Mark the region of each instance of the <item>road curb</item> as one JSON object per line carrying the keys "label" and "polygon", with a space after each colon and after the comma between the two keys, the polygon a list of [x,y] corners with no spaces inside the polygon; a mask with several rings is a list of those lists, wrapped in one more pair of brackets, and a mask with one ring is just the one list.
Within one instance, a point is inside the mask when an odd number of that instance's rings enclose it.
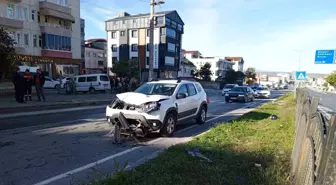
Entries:
{"label": "road curb", "polygon": [[83,110],[92,108],[98,106],[105,106],[111,102],[110,100],[105,100],[103,101],[82,102],[74,103],[67,103],[55,105],[47,105],[33,106],[23,107],[17,108],[19,107],[7,108],[1,108],[0,111],[0,119],[13,118],[13,117],[30,116],[56,113],[65,112],[73,110],[76,110],[76,108],[82,108]]}

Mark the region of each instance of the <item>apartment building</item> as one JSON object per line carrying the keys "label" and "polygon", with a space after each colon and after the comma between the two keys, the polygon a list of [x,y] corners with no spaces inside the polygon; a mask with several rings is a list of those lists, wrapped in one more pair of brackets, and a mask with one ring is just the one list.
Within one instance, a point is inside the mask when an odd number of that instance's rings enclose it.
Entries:
{"label": "apartment building", "polygon": [[80,68],[81,51],[80,24],[80,1],[76,0],[4,0],[0,2],[0,26],[7,30],[11,37],[15,40],[15,44],[17,55],[16,60],[16,64],[22,66],[26,65],[38,67],[45,71],[48,76],[55,77],[70,75],[75,75],[79,74]]}
{"label": "apartment building", "polygon": [[186,58],[195,65],[197,70],[200,70],[202,66],[203,66],[207,63],[209,63],[211,66],[211,70],[213,74],[211,77],[211,80],[215,80],[219,78],[224,78],[226,74],[226,71],[233,69],[233,67],[235,64],[235,63],[224,59],[224,57],[205,57],[198,51],[183,51],[184,53],[184,57]]}
{"label": "apartment building", "polygon": [[106,39],[90,39],[85,42],[85,67],[86,73],[99,73],[106,72],[107,66],[107,62],[106,51],[107,43]]}
{"label": "apartment building", "polygon": [[234,70],[237,71],[245,72],[244,71],[244,61],[243,57],[225,57],[225,60],[227,60],[238,64],[234,66]]}
{"label": "apartment building", "polygon": [[[149,18],[150,14],[145,14],[131,15],[123,11],[118,17],[106,21],[107,41],[108,51],[107,49],[108,63],[108,68],[112,67],[114,63],[124,60],[130,60],[130,59],[138,61],[141,71],[141,81],[145,81],[148,79],[149,57]],[[153,65],[154,71],[153,76],[154,78],[177,77],[181,62],[182,59],[181,54],[182,36],[184,32],[184,23],[179,15],[176,11],[165,11],[155,13],[154,44],[154,54]]]}
{"label": "apartment building", "polygon": [[178,77],[193,77],[193,73],[196,72],[197,69],[195,65],[187,59],[185,58],[184,58],[181,63],[179,72],[178,73]]}

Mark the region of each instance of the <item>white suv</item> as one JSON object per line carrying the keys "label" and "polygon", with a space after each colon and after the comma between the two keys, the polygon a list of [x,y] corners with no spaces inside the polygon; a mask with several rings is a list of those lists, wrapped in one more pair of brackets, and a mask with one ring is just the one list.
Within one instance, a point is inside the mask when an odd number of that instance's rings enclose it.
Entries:
{"label": "white suv", "polygon": [[129,92],[118,94],[116,99],[111,104],[106,107],[106,116],[109,123],[113,126],[115,126],[115,135],[124,132],[131,134],[136,134],[140,132],[143,137],[149,132],[154,132],[158,131],[163,137],[168,137],[173,135],[177,122],[182,120],[195,118],[198,124],[204,124],[206,120],[206,115],[209,101],[205,92],[201,85],[198,82],[182,80],[161,80],[157,81],[152,81],[144,84],[133,92]]}

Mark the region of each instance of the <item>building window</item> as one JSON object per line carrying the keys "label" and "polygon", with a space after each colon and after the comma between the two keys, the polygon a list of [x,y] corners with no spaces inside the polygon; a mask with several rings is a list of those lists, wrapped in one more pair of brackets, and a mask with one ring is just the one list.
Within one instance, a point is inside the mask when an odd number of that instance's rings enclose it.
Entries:
{"label": "building window", "polygon": [[42,34],[42,47],[45,49],[55,50],[66,51],[71,51],[71,37],[62,36],[50,34]]}
{"label": "building window", "polygon": [[117,45],[113,45],[111,46],[112,52],[117,52]]}
{"label": "building window", "polygon": [[132,51],[138,51],[138,45],[136,44],[132,44]]}
{"label": "building window", "polygon": [[146,57],[146,65],[150,66],[149,65],[149,57]]}
{"label": "building window", "polygon": [[149,51],[150,51],[150,44],[146,44],[146,50]]}
{"label": "building window", "polygon": [[36,47],[37,47],[37,35],[33,35],[33,46]]}
{"label": "building window", "polygon": [[137,38],[138,37],[138,33],[137,30],[132,30],[131,34],[132,32],[132,38]]}
{"label": "building window", "polygon": [[164,23],[164,21],[162,20],[164,20],[162,16],[158,17],[156,19],[156,24],[159,25],[163,25]]}
{"label": "building window", "polygon": [[125,31],[120,31],[120,36],[125,36]]}
{"label": "building window", "polygon": [[22,15],[21,17],[21,11],[20,7],[16,7],[15,11],[16,9],[15,15],[16,19],[21,19]]}
{"label": "building window", "polygon": [[172,57],[166,56],[165,59],[165,65],[174,66],[175,65],[175,61],[174,57]]}
{"label": "building window", "polygon": [[7,14],[8,18],[9,18],[13,19],[14,17],[14,5],[8,5],[7,8]]}
{"label": "building window", "polygon": [[33,10],[31,12],[31,17],[32,21],[36,22],[35,21],[35,16],[36,12],[37,11]]}
{"label": "building window", "polygon": [[177,27],[177,23],[174,21],[172,21],[171,24],[172,27],[175,28]]}
{"label": "building window", "polygon": [[27,8],[23,8],[23,19],[26,21],[28,21],[28,9]]}
{"label": "building window", "polygon": [[135,19],[133,19],[133,23],[137,23],[137,20]]}
{"label": "building window", "polygon": [[96,53],[95,53],[93,53],[93,57],[95,57],[96,59],[97,55]]}
{"label": "building window", "polygon": [[29,46],[29,35],[28,34],[24,34],[24,44],[25,46]]}
{"label": "building window", "polygon": [[40,34],[39,39],[39,47],[42,47],[42,36]]}
{"label": "building window", "polygon": [[175,44],[171,43],[167,43],[167,50],[171,52],[175,52],[176,49]]}
{"label": "building window", "polygon": [[137,65],[138,63],[138,57],[133,57],[131,58],[132,62],[132,65]]}
{"label": "building window", "polygon": [[17,45],[21,45],[21,34],[19,33],[17,33]]}
{"label": "building window", "polygon": [[87,52],[86,55],[86,57],[90,57],[90,52]]}
{"label": "building window", "polygon": [[165,21],[166,25],[170,25],[169,26],[171,25],[171,20],[168,18],[166,18]]}
{"label": "building window", "polygon": [[111,38],[114,39],[116,38],[116,32],[111,32]]}
{"label": "building window", "polygon": [[176,34],[175,30],[168,28],[166,28],[166,34],[167,36],[175,39],[176,38]]}
{"label": "building window", "polygon": [[46,15],[45,17],[45,21],[47,24],[48,20],[48,17]]}
{"label": "building window", "polygon": [[112,62],[113,64],[117,62],[117,57],[112,57]]}
{"label": "building window", "polygon": [[40,17],[41,19],[40,14],[40,12],[37,13],[38,17],[38,23],[40,23]]}
{"label": "building window", "polygon": [[180,32],[181,31],[183,30],[183,26],[180,24],[178,24],[177,28]]}
{"label": "building window", "polygon": [[98,66],[104,66],[104,61],[98,61]]}
{"label": "building window", "polygon": [[161,36],[166,35],[166,28],[160,28],[160,34]]}

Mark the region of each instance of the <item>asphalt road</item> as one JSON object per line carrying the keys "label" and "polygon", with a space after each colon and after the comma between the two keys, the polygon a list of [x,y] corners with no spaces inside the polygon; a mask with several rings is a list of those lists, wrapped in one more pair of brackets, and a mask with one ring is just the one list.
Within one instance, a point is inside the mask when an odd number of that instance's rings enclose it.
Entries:
{"label": "asphalt road", "polygon": [[335,111],[336,113],[336,94],[334,93],[327,92],[323,92],[315,91],[311,89],[309,89],[309,95],[312,96],[316,96],[320,97],[320,105],[324,106],[325,107],[329,108]]}
{"label": "asphalt road", "polygon": [[[109,173],[113,171],[114,166],[111,162],[115,160],[122,162],[129,161],[128,169],[149,159],[164,148],[174,144],[189,141],[196,133],[201,133],[210,128],[213,124],[227,121],[243,114],[247,111],[270,100],[256,100],[250,103],[225,103],[224,98],[220,94],[210,96],[211,102],[209,105],[207,123],[203,125],[195,125],[194,119],[180,124],[177,128],[177,132],[173,138],[159,138],[154,134],[147,138],[148,143],[144,146],[138,146],[134,147],[134,141],[128,141],[122,144],[118,145],[112,143],[111,134],[109,134],[110,128],[104,119],[104,109],[102,108],[49,115],[32,116],[1,120],[0,127],[3,131],[0,131],[0,185],[42,185],[46,184],[65,185],[88,180],[88,177],[92,177],[96,171],[91,169],[99,166],[99,171]],[[273,91],[273,98],[276,98],[289,91]]]}

